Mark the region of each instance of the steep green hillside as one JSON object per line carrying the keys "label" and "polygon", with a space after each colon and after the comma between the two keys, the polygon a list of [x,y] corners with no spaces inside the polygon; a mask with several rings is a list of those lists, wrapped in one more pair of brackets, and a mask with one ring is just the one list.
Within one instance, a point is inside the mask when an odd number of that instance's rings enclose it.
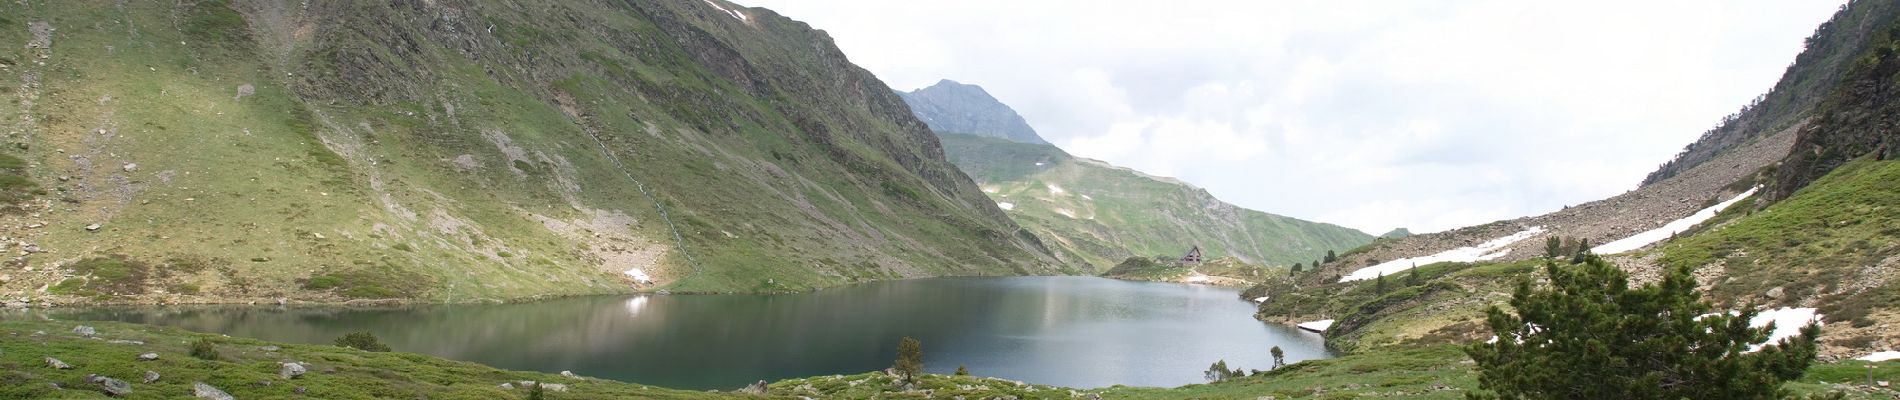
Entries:
{"label": "steep green hillside", "polygon": [[[45,299],[41,288],[52,288],[54,301],[143,302],[395,299],[460,302],[637,290],[782,292],[864,280],[941,275],[1062,273],[1054,259],[943,158],[937,140],[884,84],[846,59],[824,33],[771,12],[700,0],[523,3],[481,0],[419,2],[17,2],[0,15],[0,128],[6,146],[0,153],[24,162],[3,178],[8,198],[39,188],[0,218],[11,248],[0,296]],[[622,272],[637,268],[655,281],[644,285]]]}
{"label": "steep green hillside", "polygon": [[1900,2],[1885,0],[1854,0],[1845,5],[1828,21],[1817,27],[1813,35],[1805,41],[1804,49],[1789,66],[1775,86],[1738,112],[1726,117],[1696,141],[1686,146],[1678,155],[1644,178],[1643,185],[1659,183],[1708,161],[1725,152],[1803,121],[1835,91],[1838,84],[1864,53],[1876,45],[1870,45],[1900,13]]}
{"label": "steep green hillside", "polygon": [[1154,177],[1098,161],[1074,157],[1053,146],[1019,143],[999,139],[939,132],[949,159],[973,178],[1017,222],[1040,237],[1064,259],[1088,263],[1100,271],[1131,256],[1180,255],[1198,244],[1209,259],[1231,256],[1247,262],[1288,266],[1321,258],[1328,250],[1340,251],[1370,242],[1372,237],[1357,230],[1254,211],[1222,202],[1203,190],[1172,179]]}

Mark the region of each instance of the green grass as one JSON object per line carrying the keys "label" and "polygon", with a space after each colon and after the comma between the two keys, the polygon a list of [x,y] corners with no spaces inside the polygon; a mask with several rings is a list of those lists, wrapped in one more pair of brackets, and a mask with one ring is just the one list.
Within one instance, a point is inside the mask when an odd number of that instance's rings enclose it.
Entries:
{"label": "green grass", "polygon": [[[1700,267],[1722,264],[1729,278],[1713,286],[1710,297],[1728,305],[1751,301],[1770,302],[1780,306],[1792,306],[1797,299],[1820,297],[1820,311],[1832,321],[1849,322],[1860,328],[1872,322],[1865,318],[1871,311],[1900,308],[1900,288],[1891,279],[1884,285],[1858,290],[1841,290],[1843,285],[1869,279],[1856,274],[1865,267],[1900,254],[1900,162],[1860,160],[1844,165],[1790,197],[1759,211],[1729,216],[1733,221],[1702,233],[1673,241],[1661,250],[1664,265]],[[1768,299],[1761,295],[1774,287],[1782,287],[1786,294],[1780,299]]]}
{"label": "green grass", "polygon": [[[500,370],[476,364],[407,353],[368,352],[335,346],[275,343],[132,324],[83,322],[96,328],[100,338],[141,342],[119,343],[78,337],[70,332],[79,323],[46,321],[0,322],[0,398],[107,398],[83,378],[92,373],[133,383],[132,399],[165,399],[190,397],[192,382],[204,382],[240,398],[312,398],[341,399],[412,398],[451,399],[525,399],[526,390],[499,388],[500,383],[526,380],[567,384],[568,392],[551,392],[549,398],[609,398],[710,399],[736,397],[731,395],[666,389],[606,380],[567,378],[553,374]],[[289,360],[305,363],[310,372],[289,381],[278,376],[279,362]],[[189,356],[191,342],[206,341],[217,359],[207,360]],[[76,367],[67,371],[46,368],[42,357],[54,357]],[[162,375],[156,383],[142,383],[143,373],[149,370]],[[160,355],[157,361],[138,361],[137,355],[148,352]],[[262,346],[279,346],[281,351],[263,351]],[[53,382],[67,389],[54,390]]]}

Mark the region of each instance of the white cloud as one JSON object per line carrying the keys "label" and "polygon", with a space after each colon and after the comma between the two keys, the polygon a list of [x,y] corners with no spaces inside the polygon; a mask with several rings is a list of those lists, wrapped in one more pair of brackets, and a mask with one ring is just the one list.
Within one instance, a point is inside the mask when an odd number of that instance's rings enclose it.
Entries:
{"label": "white cloud", "polygon": [[938,0],[913,2],[742,0],[746,4],[770,8],[829,32],[850,57],[899,90],[915,89],[945,78],[978,84],[1018,110],[1044,137],[1076,154],[1193,182],[1240,206],[1354,227],[1376,234],[1397,226],[1428,232],[1552,210],[1624,192],[1713,123],[1772,86],[1813,28],[1830,16],[1842,1],[1709,0],[1663,3],[1629,1],[1553,3],[1509,1],[1223,2]]}

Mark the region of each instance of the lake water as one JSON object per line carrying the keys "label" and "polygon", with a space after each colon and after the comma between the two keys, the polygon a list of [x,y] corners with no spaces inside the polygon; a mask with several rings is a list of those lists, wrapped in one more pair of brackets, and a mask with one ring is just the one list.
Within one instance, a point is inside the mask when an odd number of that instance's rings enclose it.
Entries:
{"label": "lake water", "polygon": [[1265,370],[1271,365],[1270,346],[1283,348],[1288,363],[1329,356],[1319,335],[1253,320],[1253,307],[1230,289],[1184,284],[1132,282],[1090,277],[1012,277],[1008,278],[937,278],[871,283],[798,294],[772,295],[691,295],[575,298],[517,304],[424,306],[387,309],[236,306],[156,307],[45,311],[56,319],[127,321],[286,342],[327,343],[350,331],[369,330],[397,351],[423,353],[510,369],[554,372],[569,370],[582,375],[684,389],[734,389],[754,381],[874,371],[891,365],[899,338],[909,336],[922,340],[927,371],[950,374],[961,363],[976,375],[1082,388],[1112,386],[1173,386],[1203,382],[1202,370],[1219,359],[1233,366]]}

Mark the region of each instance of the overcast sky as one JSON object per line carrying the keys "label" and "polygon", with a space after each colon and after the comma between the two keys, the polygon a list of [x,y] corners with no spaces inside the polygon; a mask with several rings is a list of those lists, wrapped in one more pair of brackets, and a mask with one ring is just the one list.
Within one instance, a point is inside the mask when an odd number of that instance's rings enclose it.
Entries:
{"label": "overcast sky", "polygon": [[1542,213],[1632,190],[1645,175],[1719,120],[1770,88],[1801,48],[1802,41],[1844,2],[1839,0],[1653,1],[1532,2],[1526,1],[1293,1],[738,0],[742,5],[766,7],[829,32],[853,62],[870,70],[895,89],[910,90],[948,79],[980,85],[1023,115],[1042,136],[1071,153],[1191,182],[1232,203],[1252,209],[1343,225],[1377,235],[1398,226],[1428,232]]}

